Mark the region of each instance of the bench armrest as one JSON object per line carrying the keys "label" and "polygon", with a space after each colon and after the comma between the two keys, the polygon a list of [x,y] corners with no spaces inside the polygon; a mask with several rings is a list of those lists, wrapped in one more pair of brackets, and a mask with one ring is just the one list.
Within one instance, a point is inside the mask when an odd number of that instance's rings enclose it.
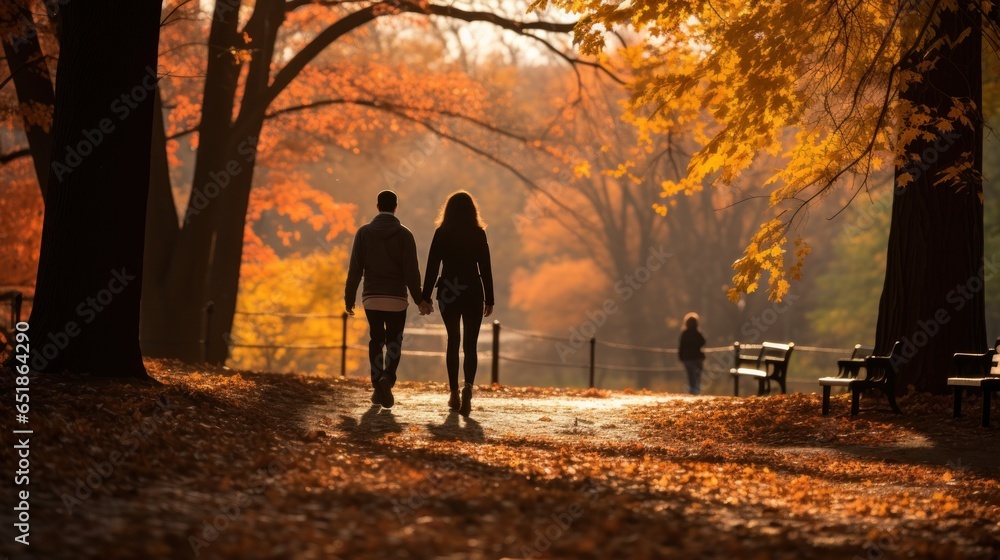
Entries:
{"label": "bench armrest", "polygon": [[841,359],[837,361],[838,368],[842,368],[846,367],[849,368],[859,368],[865,365],[866,362],[865,359]]}
{"label": "bench armrest", "polygon": [[892,356],[869,356],[865,361],[866,368],[867,367],[893,368],[892,360]]}
{"label": "bench armrest", "polygon": [[984,353],[954,353],[952,363],[956,372],[960,374],[970,368],[978,369],[980,375],[987,375],[992,365],[993,356],[997,353],[993,348]]}
{"label": "bench armrest", "polygon": [[984,353],[957,353],[953,354],[953,361],[974,361],[978,362],[985,361],[989,361],[995,353],[995,350],[991,350]]}

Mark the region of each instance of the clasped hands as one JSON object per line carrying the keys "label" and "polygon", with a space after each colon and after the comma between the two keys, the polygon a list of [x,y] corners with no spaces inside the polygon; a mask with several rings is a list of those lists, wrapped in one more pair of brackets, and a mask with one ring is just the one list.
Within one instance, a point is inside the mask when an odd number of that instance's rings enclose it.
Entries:
{"label": "clasped hands", "polygon": [[[423,300],[418,306],[420,316],[432,314],[434,310],[433,303],[428,300]],[[484,316],[489,317],[492,313],[493,309],[493,305],[486,305],[484,309]],[[354,305],[344,307],[346,311],[352,318],[354,315]]]}

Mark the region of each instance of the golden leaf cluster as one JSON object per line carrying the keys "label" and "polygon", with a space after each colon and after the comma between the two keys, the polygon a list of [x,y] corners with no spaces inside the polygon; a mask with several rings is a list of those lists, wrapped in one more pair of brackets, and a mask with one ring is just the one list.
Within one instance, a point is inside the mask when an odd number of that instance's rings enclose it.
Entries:
{"label": "golden leaf cluster", "polygon": [[[942,11],[959,9],[956,0],[937,3],[825,0],[820,2],[727,0],[707,2],[676,2],[644,0],[622,3],[599,0],[537,0],[534,9],[558,7],[581,16],[574,39],[583,52],[606,55],[609,51],[626,58],[633,73],[626,121],[638,128],[641,143],[667,130],[696,139],[700,147],[690,158],[684,178],[662,182],[663,198],[695,193],[709,186],[730,186],[764,157],[779,158],[766,184],[776,220],[789,224],[799,215],[795,210],[838,187],[848,175],[866,178],[890,163],[901,167],[920,156],[906,150],[915,140],[932,141],[944,133],[971,127],[980,109],[967,100],[957,99],[945,111],[907,104],[898,95],[922,81],[922,74],[935,66],[940,48],[969,39],[969,29],[952,38],[925,32],[939,22]],[[781,263],[779,247],[788,242],[773,219],[767,220],[750,240],[744,258],[735,262],[734,293],[754,291],[762,273],[771,273],[771,298],[787,292],[786,280],[801,273],[800,250],[795,263]],[[972,163],[954,165],[935,178],[936,183],[956,185],[970,179]],[[620,49],[609,39],[611,32],[638,31],[640,42]],[[910,67],[900,64],[913,51],[924,56]],[[989,14],[993,3],[976,0],[973,8]],[[669,211],[669,205],[659,204],[653,208],[662,215]],[[899,187],[913,179],[903,172]]]}

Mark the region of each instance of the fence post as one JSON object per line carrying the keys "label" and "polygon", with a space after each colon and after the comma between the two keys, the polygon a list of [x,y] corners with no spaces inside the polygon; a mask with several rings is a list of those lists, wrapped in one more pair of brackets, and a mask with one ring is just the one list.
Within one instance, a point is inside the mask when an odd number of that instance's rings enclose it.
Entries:
{"label": "fence post", "polygon": [[589,387],[594,389],[595,381],[595,361],[596,339],[595,337],[590,337],[590,352],[589,375]]}
{"label": "fence post", "polygon": [[[734,368],[740,368],[740,344],[737,340],[733,345],[734,349]],[[734,385],[734,396],[738,397],[739,385],[739,375],[733,375]]]}
{"label": "fence post", "polygon": [[492,354],[491,384],[499,384],[499,356],[500,334],[501,325],[499,320],[494,320],[493,325]]}
{"label": "fence post", "polygon": [[346,363],[347,341],[347,326],[349,315],[346,311],[342,315],[342,333],[341,356],[341,378],[346,377]]}
{"label": "fence post", "polygon": [[203,308],[204,318],[204,324],[201,343],[202,347],[202,361],[203,363],[207,362],[207,357],[209,349],[210,320],[214,307],[214,302],[208,301]]}

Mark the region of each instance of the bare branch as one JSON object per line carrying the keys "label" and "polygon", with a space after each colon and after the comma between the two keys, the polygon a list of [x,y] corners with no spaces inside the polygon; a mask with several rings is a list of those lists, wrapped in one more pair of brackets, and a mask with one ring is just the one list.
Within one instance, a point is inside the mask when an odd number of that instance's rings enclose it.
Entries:
{"label": "bare branch", "polygon": [[377,18],[406,12],[420,14],[442,16],[469,22],[478,21],[491,23],[497,26],[523,35],[544,43],[540,37],[526,31],[536,30],[560,33],[569,33],[575,28],[575,23],[558,23],[541,21],[527,22],[514,21],[489,12],[469,11],[449,6],[442,6],[433,4],[425,5],[404,1],[388,3],[380,3],[360,9],[342,18],[320,33],[291,59],[274,77],[266,98],[267,105],[274,100],[308,64],[328,46],[341,37]]}
{"label": "bare branch", "polygon": [[31,155],[30,149],[24,148],[25,149],[18,150],[5,154],[0,154],[0,165],[5,165],[15,160],[19,159],[23,157],[30,157]]}

